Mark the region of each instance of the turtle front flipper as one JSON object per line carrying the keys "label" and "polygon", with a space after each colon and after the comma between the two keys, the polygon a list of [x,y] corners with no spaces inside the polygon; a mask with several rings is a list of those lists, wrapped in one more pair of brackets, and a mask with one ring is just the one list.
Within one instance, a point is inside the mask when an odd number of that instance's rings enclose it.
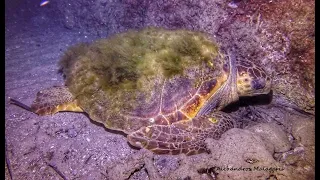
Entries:
{"label": "turtle front flipper", "polygon": [[221,112],[215,112],[215,114],[209,116],[205,115],[191,119],[193,120],[181,121],[174,123],[170,125],[154,125],[142,128],[128,135],[128,141],[134,146],[148,149],[152,151],[157,154],[177,154],[184,153],[188,155],[199,154],[197,153],[208,152],[205,143],[205,139],[210,138],[219,139],[223,133],[232,128],[236,127],[236,125],[229,115]]}
{"label": "turtle front flipper", "polygon": [[62,111],[83,112],[83,110],[78,106],[76,101],[73,96],[69,91],[67,87],[59,86],[55,86],[39,91],[37,94],[35,99],[30,107],[16,100],[12,99],[10,99],[11,103],[12,103],[30,111],[31,111],[39,115],[49,115],[54,114],[60,111]]}

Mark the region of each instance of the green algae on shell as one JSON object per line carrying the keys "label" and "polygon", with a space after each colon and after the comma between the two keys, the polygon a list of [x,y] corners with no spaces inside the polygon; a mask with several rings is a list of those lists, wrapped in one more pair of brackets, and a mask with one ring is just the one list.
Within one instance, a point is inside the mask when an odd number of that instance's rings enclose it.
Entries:
{"label": "green algae on shell", "polygon": [[[114,35],[108,38],[97,41],[92,44],[80,44],[69,49],[62,58],[60,62],[60,66],[63,73],[66,77],[66,85],[70,91],[76,98],[80,105],[90,116],[94,120],[101,122],[111,129],[120,129],[126,131],[126,127],[131,128],[134,126],[132,120],[123,120],[132,114],[133,109],[153,110],[154,106],[159,100],[157,94],[161,94],[161,89],[163,82],[178,79],[182,77],[189,79],[186,83],[191,83],[196,86],[205,78],[216,75],[220,68],[222,63],[222,58],[217,44],[210,38],[206,35],[199,32],[194,32],[186,30],[169,30],[158,28],[147,28],[140,30],[134,30]],[[141,121],[139,126],[148,125]],[[204,73],[209,75],[198,75]],[[117,118],[122,120],[116,122]],[[118,117],[123,114],[125,117]],[[208,73],[210,71],[217,73]],[[116,125],[113,123],[121,123]]]}

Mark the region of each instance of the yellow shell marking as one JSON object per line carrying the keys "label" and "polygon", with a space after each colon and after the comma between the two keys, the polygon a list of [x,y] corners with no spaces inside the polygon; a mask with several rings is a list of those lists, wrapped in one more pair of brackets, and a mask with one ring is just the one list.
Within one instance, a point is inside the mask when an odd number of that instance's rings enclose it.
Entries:
{"label": "yellow shell marking", "polygon": [[184,113],[188,118],[192,118],[196,116],[199,111],[205,104],[209,98],[213,96],[216,92],[222,85],[227,79],[229,77],[224,73],[221,77],[217,78],[217,82],[215,86],[214,85],[209,94],[203,95],[196,94],[180,108],[180,111]]}
{"label": "yellow shell marking", "polygon": [[61,111],[66,111],[79,112],[83,112],[83,110],[78,106],[76,102],[71,102],[69,103],[61,104],[57,106],[56,107],[54,111],[54,113]]}
{"label": "yellow shell marking", "polygon": [[209,121],[215,124],[219,122],[218,121],[216,118],[209,117],[211,118],[208,118]]}

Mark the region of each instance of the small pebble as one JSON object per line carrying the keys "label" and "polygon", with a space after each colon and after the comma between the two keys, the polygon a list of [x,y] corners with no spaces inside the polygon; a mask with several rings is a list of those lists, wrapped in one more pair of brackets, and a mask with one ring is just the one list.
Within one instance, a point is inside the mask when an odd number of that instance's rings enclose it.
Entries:
{"label": "small pebble", "polygon": [[75,129],[69,129],[67,133],[70,138],[73,138],[77,136],[77,133]]}

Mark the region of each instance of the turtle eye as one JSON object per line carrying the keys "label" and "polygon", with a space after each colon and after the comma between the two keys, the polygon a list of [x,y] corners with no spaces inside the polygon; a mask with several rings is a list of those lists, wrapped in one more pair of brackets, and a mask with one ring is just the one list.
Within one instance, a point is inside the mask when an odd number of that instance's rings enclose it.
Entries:
{"label": "turtle eye", "polygon": [[227,72],[229,71],[229,66],[226,62],[223,66],[223,70]]}
{"label": "turtle eye", "polygon": [[266,85],[266,83],[264,79],[260,78],[256,79],[255,78],[252,82],[252,87],[256,90],[263,89]]}
{"label": "turtle eye", "polygon": [[214,123],[214,124],[218,122],[218,119],[211,117],[209,117],[208,120],[213,123]]}

